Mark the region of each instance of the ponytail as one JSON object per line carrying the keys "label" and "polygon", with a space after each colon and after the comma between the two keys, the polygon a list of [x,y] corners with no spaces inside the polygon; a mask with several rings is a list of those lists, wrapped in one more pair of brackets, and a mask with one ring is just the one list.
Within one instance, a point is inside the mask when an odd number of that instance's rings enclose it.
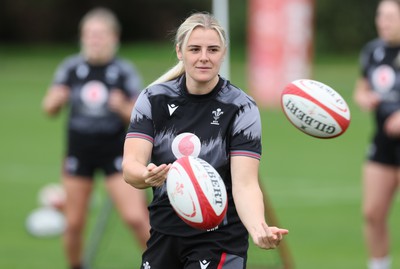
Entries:
{"label": "ponytail", "polygon": [[157,84],[172,80],[180,76],[185,73],[185,70],[184,65],[182,61],[179,61],[177,64],[162,75],[157,79],[150,84],[149,83],[148,87]]}

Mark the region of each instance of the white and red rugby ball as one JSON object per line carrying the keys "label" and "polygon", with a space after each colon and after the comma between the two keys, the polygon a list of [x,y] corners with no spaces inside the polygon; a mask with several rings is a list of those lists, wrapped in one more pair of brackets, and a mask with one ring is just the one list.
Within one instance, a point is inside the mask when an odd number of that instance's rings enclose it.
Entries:
{"label": "white and red rugby ball", "polygon": [[292,82],[287,85],[282,92],[281,97],[281,105],[285,115],[293,125],[303,132],[311,136],[319,138],[333,138],[342,135],[348,128],[351,119],[349,107],[346,102],[340,94],[330,87],[318,81],[307,79],[300,79]]}
{"label": "white and red rugby ball", "polygon": [[167,177],[167,191],[169,200],[173,208],[179,217],[190,226],[202,230],[209,230],[217,228],[224,218],[227,210],[227,193],[225,185],[218,172],[207,162],[197,157],[185,156],[178,159],[172,164]]}

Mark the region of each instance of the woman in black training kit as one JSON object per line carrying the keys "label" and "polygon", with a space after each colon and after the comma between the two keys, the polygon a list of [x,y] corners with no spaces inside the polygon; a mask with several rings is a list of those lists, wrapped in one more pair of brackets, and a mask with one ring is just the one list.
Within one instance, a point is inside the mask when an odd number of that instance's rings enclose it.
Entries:
{"label": "woman in black training kit", "polygon": [[363,168],[363,196],[364,236],[369,258],[368,269],[391,269],[389,220],[390,208],[394,201],[400,182],[400,45],[400,0],[381,0],[378,5],[375,20],[378,37],[365,45],[360,53],[361,65],[361,74],[357,81],[354,94],[355,101],[362,110],[373,112],[375,121],[375,130],[366,158]]}
{"label": "woman in black training kit", "polygon": [[93,189],[95,173],[100,170],[105,176],[105,185],[110,196],[124,221],[138,240],[141,246],[145,249],[145,244],[149,237],[150,230],[145,192],[132,187],[124,182],[121,169],[124,139],[132,108],[141,90],[141,78],[132,64],[127,61],[116,57],[120,29],[117,19],[110,10],[102,8],[96,8],[87,13],[83,18],[80,25],[81,53],[67,58],[57,69],[54,80],[43,101],[43,109],[50,116],[57,115],[65,105],[69,105],[69,116],[66,154],[62,173],[63,185],[67,194],[64,209],[66,220],[66,230],[64,234],[64,245],[67,258],[70,268],[77,269],[82,268],[82,254],[84,226],[91,193]]}
{"label": "woman in black training kit", "polygon": [[[149,207],[150,211],[151,235],[143,255],[141,268],[146,269],[207,269],[242,269],[246,267],[248,246],[248,233],[252,238],[254,243],[262,249],[276,248],[288,230],[269,226],[265,223],[263,197],[258,180],[259,161],[261,157],[261,123],[258,109],[252,98],[218,74],[226,52],[227,42],[224,30],[209,13],[195,13],[186,19],[177,30],[176,39],[176,53],[179,60],[178,64],[143,91],[135,104],[125,142],[123,166],[123,172],[126,182],[139,189],[153,187],[153,200]],[[228,208],[226,217],[216,230],[208,231],[196,230],[185,223],[176,215],[167,197],[165,180],[171,165],[177,158],[189,154],[175,145],[180,133],[189,133],[198,137],[201,142],[199,148],[194,148],[189,155],[204,159],[216,169],[224,180],[228,194]]]}

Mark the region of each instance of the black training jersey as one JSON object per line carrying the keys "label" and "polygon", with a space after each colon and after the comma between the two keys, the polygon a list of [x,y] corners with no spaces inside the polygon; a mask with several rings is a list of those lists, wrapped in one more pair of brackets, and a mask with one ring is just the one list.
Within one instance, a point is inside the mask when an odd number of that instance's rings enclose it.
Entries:
{"label": "black training jersey", "polygon": [[53,85],[59,84],[68,86],[71,91],[70,96],[70,106],[69,129],[70,130],[86,134],[113,134],[125,129],[125,125],[119,115],[109,110],[108,106],[109,92],[117,88],[123,91],[128,98],[136,98],[139,94],[142,87],[142,83],[141,78],[133,65],[126,61],[116,58],[104,65],[96,66],[90,64],[80,55],[74,55],[69,57],[61,63],[57,70],[53,81]]}
{"label": "black training jersey", "polygon": [[400,46],[392,47],[394,46],[388,46],[382,39],[376,39],[366,44],[366,46],[362,49],[360,57],[362,74],[369,82],[373,91],[379,94],[382,100],[382,101],[376,111],[376,116],[379,128],[381,128],[385,119],[392,113],[400,108]]}
{"label": "black training jersey", "polygon": [[[201,95],[193,95],[188,93],[186,88],[185,77],[182,76],[174,80],[147,88],[140,95],[132,113],[130,126],[126,138],[141,138],[150,141],[153,145],[152,162],[158,165],[172,163],[180,156],[189,155],[199,157],[207,161],[219,172],[225,183],[228,194],[228,209],[226,218],[218,229],[226,231],[232,237],[248,235],[236,212],[232,196],[232,187],[230,165],[230,156],[244,156],[259,159],[261,155],[261,123],[258,109],[253,99],[221,77],[218,84],[209,94]],[[172,235],[187,236],[202,232],[187,225],[178,217],[170,205],[165,186],[153,189],[153,200],[149,207],[151,224],[152,228],[160,232]],[[188,133],[198,138],[200,142],[197,149],[195,145],[186,152],[175,141],[184,133]],[[180,141],[183,146],[186,141]]]}

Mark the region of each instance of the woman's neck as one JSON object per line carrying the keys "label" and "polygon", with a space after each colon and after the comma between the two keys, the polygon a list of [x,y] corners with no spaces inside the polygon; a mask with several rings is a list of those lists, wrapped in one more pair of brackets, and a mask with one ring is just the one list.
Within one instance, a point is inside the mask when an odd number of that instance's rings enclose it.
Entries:
{"label": "woman's neck", "polygon": [[217,84],[219,80],[219,78],[217,75],[216,77],[209,81],[203,82],[198,82],[192,79],[188,79],[188,77],[186,77],[186,84],[187,90],[189,94],[197,95],[201,95],[210,93],[215,87]]}

